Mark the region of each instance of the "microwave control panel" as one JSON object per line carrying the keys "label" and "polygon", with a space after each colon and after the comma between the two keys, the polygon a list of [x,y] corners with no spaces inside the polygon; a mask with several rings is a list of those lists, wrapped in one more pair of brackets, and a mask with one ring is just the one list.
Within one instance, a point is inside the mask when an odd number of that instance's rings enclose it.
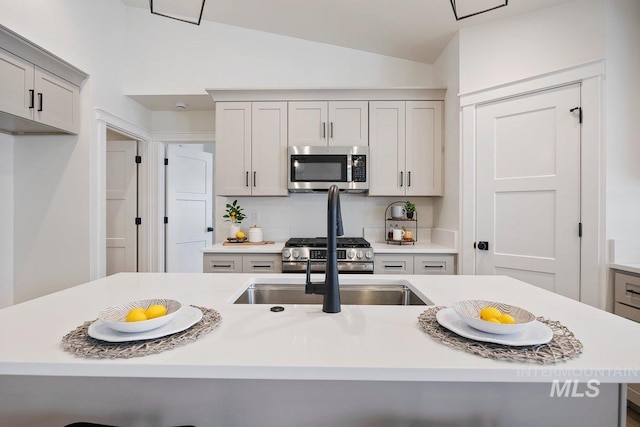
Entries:
{"label": "microwave control panel", "polygon": [[366,155],[352,155],[352,182],[366,182]]}

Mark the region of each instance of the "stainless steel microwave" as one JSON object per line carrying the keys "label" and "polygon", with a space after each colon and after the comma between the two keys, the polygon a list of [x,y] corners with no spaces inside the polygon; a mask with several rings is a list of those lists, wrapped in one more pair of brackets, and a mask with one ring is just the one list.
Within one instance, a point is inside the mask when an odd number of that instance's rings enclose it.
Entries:
{"label": "stainless steel microwave", "polygon": [[331,185],[337,185],[341,191],[350,192],[366,192],[369,188],[369,170],[367,162],[369,154],[369,148],[365,146],[335,147],[330,146],[289,146],[288,151],[288,191],[293,192],[304,192],[327,191]]}

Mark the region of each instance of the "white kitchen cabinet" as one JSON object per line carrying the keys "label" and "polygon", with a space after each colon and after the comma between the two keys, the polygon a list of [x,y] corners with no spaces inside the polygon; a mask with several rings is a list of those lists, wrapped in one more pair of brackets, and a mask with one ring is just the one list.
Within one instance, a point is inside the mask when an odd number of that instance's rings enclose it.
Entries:
{"label": "white kitchen cabinet", "polygon": [[203,259],[203,272],[208,273],[282,273],[282,263],[280,254],[204,254]]}
{"label": "white kitchen cabinet", "polygon": [[287,102],[217,102],[216,107],[216,176],[217,194],[223,196],[287,196],[287,107]]}
{"label": "white kitchen cabinet", "polygon": [[436,274],[443,275],[450,275],[455,273],[454,267],[455,259],[454,255],[436,254],[421,254],[417,255],[409,254],[376,254],[374,264],[374,274],[411,274],[432,275]]}
{"label": "white kitchen cabinet", "polygon": [[443,103],[439,101],[371,101],[369,107],[370,113],[369,122],[371,177],[369,195],[376,196],[439,196],[443,194],[442,178],[443,124]]}
{"label": "white kitchen cabinet", "polygon": [[289,102],[289,116],[288,133],[290,146],[368,146],[368,101],[305,101],[303,102]]}
{"label": "white kitchen cabinet", "polygon": [[1,127],[12,134],[21,131],[47,133],[62,131],[75,134],[79,133],[79,87],[7,51],[0,49],[0,98],[0,111],[20,118],[27,119],[33,123],[12,119],[4,116]]}

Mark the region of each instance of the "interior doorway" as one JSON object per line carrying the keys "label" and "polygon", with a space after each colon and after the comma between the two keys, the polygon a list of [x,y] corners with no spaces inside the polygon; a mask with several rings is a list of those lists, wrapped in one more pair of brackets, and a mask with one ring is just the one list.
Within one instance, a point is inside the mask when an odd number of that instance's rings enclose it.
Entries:
{"label": "interior doorway", "polygon": [[202,273],[202,248],[210,245],[215,241],[214,228],[213,180],[214,150],[214,143],[166,143],[165,153],[165,272],[179,272]]}

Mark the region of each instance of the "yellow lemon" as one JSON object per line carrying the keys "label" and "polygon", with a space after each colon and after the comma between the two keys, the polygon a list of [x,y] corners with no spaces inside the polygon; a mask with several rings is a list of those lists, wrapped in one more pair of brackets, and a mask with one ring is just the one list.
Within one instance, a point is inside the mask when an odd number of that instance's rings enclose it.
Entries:
{"label": "yellow lemon", "polygon": [[509,314],[507,313],[502,313],[497,319],[503,324],[515,324],[516,322],[514,318]]}
{"label": "yellow lemon", "polygon": [[130,310],[126,317],[126,322],[134,322],[147,320],[147,316],[145,314],[145,310],[142,308],[135,308],[131,310]]}
{"label": "yellow lemon", "polygon": [[237,238],[241,239],[245,237],[245,233],[241,231],[238,231],[236,234],[236,238]]}
{"label": "yellow lemon", "polygon": [[166,315],[167,311],[167,310],[163,305],[157,304],[155,305],[151,305],[145,312],[146,318],[148,319],[152,319]]}
{"label": "yellow lemon", "polygon": [[496,323],[500,324],[501,322],[496,318],[490,318],[485,321],[492,323]]}
{"label": "yellow lemon", "polygon": [[492,318],[498,318],[502,313],[497,308],[493,307],[486,307],[481,310],[480,311],[480,318],[484,320],[488,320]]}

